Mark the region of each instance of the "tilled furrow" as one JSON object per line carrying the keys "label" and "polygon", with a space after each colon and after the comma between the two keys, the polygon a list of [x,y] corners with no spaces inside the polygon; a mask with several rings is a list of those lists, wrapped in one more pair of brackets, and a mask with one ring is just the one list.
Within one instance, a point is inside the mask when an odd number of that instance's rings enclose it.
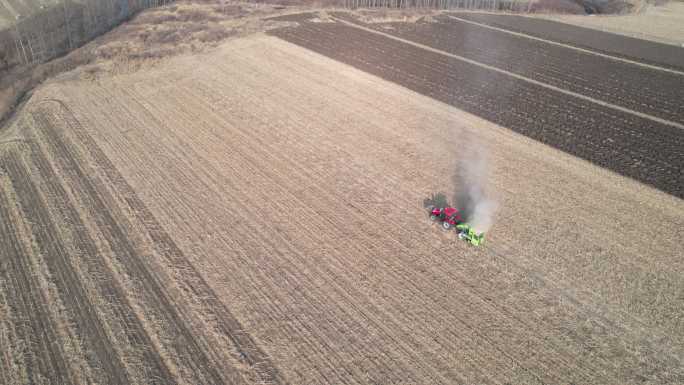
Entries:
{"label": "tilled furrow", "polygon": [[[103,320],[111,327],[115,327],[126,337],[125,344],[127,349],[141,355],[142,366],[139,374],[143,375],[148,384],[164,384],[173,382],[173,376],[156,351],[141,321],[131,306],[130,300],[96,244],[75,205],[90,205],[93,197],[80,195],[77,200],[71,197],[60,183],[52,183],[43,185],[46,194],[51,200],[51,207],[60,214],[54,217],[64,227],[71,229],[70,234],[75,253],[82,270],[89,275],[83,278],[95,285],[99,298],[107,302],[107,311],[111,311],[115,318]],[[37,171],[43,175],[43,180],[57,181],[62,180],[70,186],[69,191],[73,194],[83,194],[82,184],[85,179],[63,176],[72,174],[73,169],[56,169],[44,155],[48,152],[58,165],[63,157],[71,157],[72,154],[55,151],[55,146],[38,134],[54,129],[49,119],[50,114],[33,113],[37,131],[32,137],[38,145],[33,147],[32,158],[36,164]],[[127,368],[127,370],[137,370],[138,368]],[[59,177],[56,172],[62,172]]]}
{"label": "tilled furrow", "polygon": [[[137,220],[143,223],[156,249],[177,269],[181,271],[186,282],[179,282],[198,299],[203,301],[205,309],[215,312],[214,317],[218,322],[219,331],[232,340],[240,355],[257,374],[259,380],[271,383],[281,383],[282,379],[267,357],[257,346],[251,337],[243,329],[239,323],[218,299],[211,289],[178,248],[170,237],[159,225],[154,217],[144,205],[109,160],[74,118],[68,110],[64,110],[64,119],[73,132],[83,143],[100,168],[124,197],[132,212],[138,216]],[[127,257],[127,261],[137,268],[135,274],[148,281],[148,290],[156,293],[157,300],[164,306],[181,332],[188,340],[189,350],[186,359],[195,363],[195,367],[206,375],[210,375],[217,370],[203,365],[219,365],[215,360],[209,360],[204,351],[209,348],[197,346],[191,342],[196,340],[183,322],[167,296],[158,285],[157,280],[143,263],[132,254],[126,252],[117,254]],[[128,243],[121,229],[114,227],[115,236],[122,250],[132,250],[131,246],[124,248]],[[95,196],[95,187],[86,185],[85,188],[92,191],[93,205],[104,209],[104,203]],[[85,177],[75,164],[69,164],[70,169],[78,171],[76,177]],[[225,379],[239,380],[240,374],[232,373]],[[220,371],[230,371],[228,367],[222,366]],[[65,143],[66,139],[62,138],[60,143]],[[212,381],[217,381],[217,373]],[[46,133],[54,136],[54,133]],[[64,151],[68,151],[65,146]]]}
{"label": "tilled furrow", "polygon": [[[24,216],[32,225],[31,229],[34,234],[36,245],[39,251],[43,255],[50,271],[53,275],[65,305],[70,313],[70,321],[74,323],[81,334],[86,344],[94,353],[89,359],[91,367],[102,368],[105,376],[112,383],[128,383],[128,376],[122,363],[111,345],[103,342],[109,339],[95,310],[86,296],[86,291],[72,265],[66,247],[61,239],[57,237],[58,231],[50,215],[42,196],[36,187],[23,160],[16,157],[3,156],[2,165],[16,189],[16,194]],[[41,335],[43,330],[49,330],[49,326],[40,330],[36,335]],[[55,371],[55,375],[59,375],[60,371]],[[66,375],[62,374],[66,383]],[[30,285],[30,280],[25,283]]]}
{"label": "tilled furrow", "polygon": [[[205,384],[225,383],[221,372],[200,346],[196,337],[189,329],[189,325],[184,321],[168,295],[163,289],[158,277],[145,266],[130,239],[113,217],[112,208],[107,206],[89,176],[85,174],[81,167],[74,159],[72,153],[67,146],[66,138],[58,134],[53,127],[39,124],[37,128],[47,139],[52,153],[58,154],[56,158],[62,169],[71,171],[80,182],[81,194],[90,198],[94,212],[100,213],[96,218],[98,227],[106,238],[112,251],[120,261],[121,266],[127,269],[128,275],[141,285],[144,290],[143,296],[148,300],[146,305],[157,308],[156,314],[162,318],[164,324],[176,338],[173,344],[174,348],[184,361],[192,368],[192,372],[198,382]],[[40,114],[33,115],[40,121]]]}

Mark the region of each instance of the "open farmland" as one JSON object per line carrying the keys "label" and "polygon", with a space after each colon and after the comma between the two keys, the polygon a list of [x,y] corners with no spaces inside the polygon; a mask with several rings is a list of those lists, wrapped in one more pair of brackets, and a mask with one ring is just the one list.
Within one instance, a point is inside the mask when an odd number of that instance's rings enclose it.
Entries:
{"label": "open farmland", "polygon": [[[526,83],[394,44],[399,42],[341,23],[312,23],[306,15],[299,26],[230,40],[212,52],[175,57],[132,72],[91,78],[66,77],[38,88],[10,129],[0,133],[0,346],[0,383],[273,384],[449,384],[460,383],[565,384],[684,383],[684,287],[681,236],[684,220],[681,184],[681,130],[662,122],[568,98]],[[460,153],[487,153],[487,186],[500,206],[484,247],[473,248],[428,222],[423,202],[435,192],[453,196]],[[644,162],[630,174],[628,163],[609,163],[622,155]],[[593,149],[592,125],[610,133]],[[681,123],[668,109],[640,110]],[[541,119],[565,130],[556,132],[534,122]],[[538,113],[531,112],[530,103],[541,100]],[[635,135],[646,149],[632,149]],[[498,84],[502,99],[495,98],[492,84]],[[643,220],[658,230],[645,232]],[[514,115],[499,107],[507,102]],[[330,31],[341,34],[333,43]]]}

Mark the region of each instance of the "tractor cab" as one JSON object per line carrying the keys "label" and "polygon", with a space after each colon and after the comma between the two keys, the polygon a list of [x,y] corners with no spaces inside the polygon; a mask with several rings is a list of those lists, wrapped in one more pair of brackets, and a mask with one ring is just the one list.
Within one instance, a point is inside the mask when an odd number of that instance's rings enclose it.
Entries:
{"label": "tractor cab", "polygon": [[451,207],[437,208],[439,207],[430,207],[430,218],[433,222],[438,220],[442,222],[442,227],[446,230],[463,222],[462,218],[459,211],[455,208]]}

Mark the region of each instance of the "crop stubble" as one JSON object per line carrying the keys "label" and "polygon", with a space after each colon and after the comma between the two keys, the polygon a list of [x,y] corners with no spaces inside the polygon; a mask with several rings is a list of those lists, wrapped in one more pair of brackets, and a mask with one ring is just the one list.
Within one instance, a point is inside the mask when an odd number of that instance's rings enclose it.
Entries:
{"label": "crop stubble", "polygon": [[[223,349],[220,354],[207,346],[206,338],[189,318],[192,313],[181,306],[179,297],[171,298],[159,277],[146,262],[147,256],[138,253],[130,235],[115,216],[117,211],[106,199],[108,182],[97,181],[84,170],[85,165],[107,171],[108,176],[116,178],[116,171],[101,158],[102,164],[90,164],[76,152],[74,143],[57,131],[66,131],[85,139],[76,122],[69,119],[67,106],[48,100],[33,108],[30,121],[24,129],[24,148],[3,151],[2,170],[8,180],[5,195],[14,190],[22,212],[11,217],[4,209],[7,242],[11,267],[7,276],[17,284],[7,286],[21,291],[8,293],[13,321],[9,328],[18,334],[14,343],[25,344],[24,361],[17,366],[23,367],[28,381],[52,381],[60,384],[85,381],[78,369],[63,366],[73,358],[60,349],[59,338],[48,335],[54,328],[67,326],[84,346],[85,358],[97,381],[109,383],[168,383],[178,381],[190,383],[238,383],[244,380],[278,382],[277,372],[227,311],[217,303],[211,291],[155,223],[131,192],[120,186],[118,190],[128,194],[124,197],[143,222],[153,245],[169,255],[174,253],[178,268],[183,269],[185,288],[212,310],[207,315],[215,318],[220,330],[237,347],[233,361],[242,360],[247,369],[237,370],[230,364],[230,348]],[[67,312],[66,319],[55,320],[59,315],[40,310],[47,303],[35,281],[15,281],[32,275],[29,264],[17,265],[29,259],[34,252],[43,255]],[[17,249],[16,231],[10,225],[23,218],[30,223],[37,250]],[[31,334],[21,321],[24,317],[32,322]],[[97,154],[97,147],[87,147],[91,153]],[[27,309],[25,303],[31,304],[36,310]],[[90,234],[99,237],[95,242]]]}

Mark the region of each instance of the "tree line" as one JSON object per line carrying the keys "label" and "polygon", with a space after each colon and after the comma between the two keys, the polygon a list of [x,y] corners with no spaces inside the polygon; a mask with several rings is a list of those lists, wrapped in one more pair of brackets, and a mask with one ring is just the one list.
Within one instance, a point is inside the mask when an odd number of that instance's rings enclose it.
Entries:
{"label": "tree line", "polygon": [[[38,11],[30,15],[18,15],[13,27],[4,37],[9,33],[13,42],[9,48],[14,52],[8,53],[4,60],[6,65],[19,64],[25,65],[44,62],[80,46],[109,30],[142,9],[161,6],[170,3],[174,0],[81,0],[77,1],[69,0],[47,0]],[[3,46],[8,46],[7,41]]]}

